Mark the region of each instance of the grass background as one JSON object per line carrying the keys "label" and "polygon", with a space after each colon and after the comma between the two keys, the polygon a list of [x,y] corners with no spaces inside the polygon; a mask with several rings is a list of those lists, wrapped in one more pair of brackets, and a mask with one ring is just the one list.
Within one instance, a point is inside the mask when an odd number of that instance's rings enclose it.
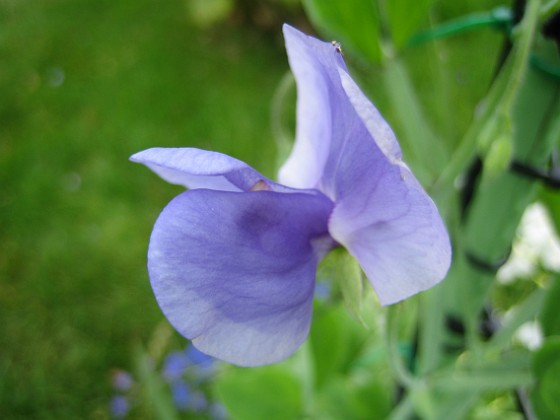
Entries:
{"label": "grass background", "polygon": [[[218,150],[243,160],[272,177],[275,152],[270,125],[270,104],[279,80],[288,69],[280,28],[283,16],[276,16],[265,31],[244,19],[232,19],[209,30],[197,30],[187,19],[184,1],[37,0],[32,2],[6,0],[0,1],[0,417],[4,419],[106,418],[111,389],[109,379],[111,368],[130,368],[134,344],[146,342],[162,317],[153,297],[145,269],[147,244],[152,225],[162,207],[182,189],[164,183],[148,170],[127,160],[132,153],[154,146],[190,146]],[[471,46],[454,55],[456,41],[450,41],[449,66],[458,69],[451,94],[464,98],[455,110],[466,125],[473,106],[487,88],[495,57],[481,57],[481,48],[496,50],[500,37],[483,31],[483,35],[468,35],[461,41]],[[424,63],[422,48],[411,53],[413,76],[420,91],[429,92],[429,63]],[[490,2],[474,1],[443,7],[441,17],[455,16],[471,7],[487,8]],[[384,109],[384,95],[379,92],[377,103],[391,122],[391,109]],[[429,93],[422,98],[425,107],[435,106]]]}
{"label": "grass background", "polygon": [[182,189],[164,183],[146,169],[127,160],[131,154],[152,146],[191,146],[220,150],[246,161],[266,172],[275,154],[269,126],[270,102],[279,79],[288,67],[279,35],[274,38],[247,26],[225,27],[202,33],[189,25],[183,1],[129,1],[59,1],[3,2],[1,24],[0,117],[0,218],[0,288],[0,418],[72,418],[104,415],[110,393],[109,374],[112,367],[129,367],[133,342],[146,340],[162,317],[150,289],[145,266],[146,247],[153,222],[164,204]]}

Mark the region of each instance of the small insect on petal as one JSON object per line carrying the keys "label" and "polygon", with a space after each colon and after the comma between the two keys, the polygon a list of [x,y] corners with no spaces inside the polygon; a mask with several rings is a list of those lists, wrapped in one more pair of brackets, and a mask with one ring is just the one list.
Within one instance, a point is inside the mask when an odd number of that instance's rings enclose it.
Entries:
{"label": "small insect on petal", "polygon": [[341,45],[338,41],[334,40],[330,42],[332,43],[331,44],[334,48],[335,46],[335,50],[342,55],[343,55],[343,53]]}

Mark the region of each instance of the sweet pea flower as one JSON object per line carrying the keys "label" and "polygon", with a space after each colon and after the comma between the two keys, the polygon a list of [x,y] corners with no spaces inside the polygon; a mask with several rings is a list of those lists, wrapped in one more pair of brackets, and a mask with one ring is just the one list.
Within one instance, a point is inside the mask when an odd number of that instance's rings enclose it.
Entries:
{"label": "sweet pea flower", "polygon": [[241,161],[220,153],[190,148],[154,148],[132,155],[131,160],[147,166],[168,182],[185,186],[188,190],[174,198],[161,213],[154,226],[148,250],[148,268],[151,285],[162,311],[173,326],[204,353],[240,366],[255,366],[277,362],[293,354],[307,337],[310,326],[317,265],[329,250],[342,245],[357,259],[383,305],[393,304],[435,285],[444,277],[450,264],[451,253],[448,235],[435,205],[403,161],[399,144],[389,126],[351,78],[337,44],[322,42],[284,24],[284,33],[289,62],[296,79],[298,91],[296,141],[291,155],[279,172],[279,183],[272,181]]}

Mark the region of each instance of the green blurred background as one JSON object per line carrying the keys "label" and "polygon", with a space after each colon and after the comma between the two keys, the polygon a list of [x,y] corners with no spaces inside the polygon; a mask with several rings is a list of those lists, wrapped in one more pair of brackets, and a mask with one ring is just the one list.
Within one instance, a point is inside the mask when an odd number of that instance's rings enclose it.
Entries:
{"label": "green blurred background", "polygon": [[[191,146],[222,151],[245,161],[274,178],[275,146],[270,120],[271,102],[281,78],[288,69],[280,28],[284,20],[306,31],[311,30],[298,1],[239,1],[235,4],[217,0],[202,2],[183,0],[156,1],[60,0],[1,0],[0,13],[0,418],[7,419],[107,418],[111,392],[110,375],[113,368],[132,369],[134,346],[145,344],[163,318],[152,295],[146,271],[146,249],[152,225],[160,210],[181,188],[164,183],[149,171],[126,160],[135,152],[154,146]],[[425,59],[426,46],[411,51],[407,58],[424,105],[435,122],[448,132],[451,146],[468,123],[474,105],[487,89],[501,41],[500,34],[485,30],[448,41],[448,56],[444,58],[451,71],[448,101],[454,104],[452,124],[440,104],[438,112],[429,82],[434,65]],[[399,134],[399,127],[382,91],[376,89],[376,69],[346,54]],[[495,1],[467,1],[438,6],[438,17],[443,20],[471,10],[488,9]]]}

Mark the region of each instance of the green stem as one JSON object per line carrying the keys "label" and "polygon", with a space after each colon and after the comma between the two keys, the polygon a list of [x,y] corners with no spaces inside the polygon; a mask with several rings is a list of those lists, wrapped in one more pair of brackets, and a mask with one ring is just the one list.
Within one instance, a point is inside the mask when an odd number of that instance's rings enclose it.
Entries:
{"label": "green stem", "polygon": [[442,357],[442,344],[444,329],[444,294],[445,288],[441,285],[425,292],[420,296],[419,315],[420,321],[419,364],[418,368],[421,375],[423,375],[433,371],[439,367]]}
{"label": "green stem", "polygon": [[[514,53],[510,57],[487,96],[486,105],[479,119],[474,121],[455,152],[452,156],[450,161],[442,173],[432,186],[430,190],[437,194],[441,194],[452,187],[457,176],[464,171],[474,155],[479,145],[479,139],[484,132],[489,131],[490,125],[497,124],[496,116],[500,120],[504,117],[509,118],[518,91],[523,80],[530,54],[530,50],[539,16],[540,0],[530,0],[527,6],[525,16],[519,26],[519,34]],[[514,30],[514,34],[518,31]]]}
{"label": "green stem", "polygon": [[417,384],[414,378],[406,368],[403,363],[399,350],[398,327],[397,311],[399,307],[396,305],[392,305],[388,307],[387,316],[387,326],[386,330],[389,356],[389,362],[392,369],[398,382],[410,391],[415,388]]}
{"label": "green stem", "polygon": [[449,390],[465,392],[468,391],[484,391],[515,388],[529,386],[533,384],[534,378],[529,369],[525,370],[509,370],[501,372],[466,372],[456,371],[451,374],[438,378],[433,378],[433,385],[444,390]]}
{"label": "green stem", "polygon": [[500,100],[499,112],[506,114],[509,118],[518,91],[526,71],[531,50],[531,46],[534,38],[539,17],[540,0],[530,0],[527,5],[524,17],[520,25],[516,52],[513,56],[513,70],[511,74],[501,101]]}
{"label": "green stem", "polygon": [[470,30],[488,26],[502,27],[510,24],[512,16],[510,10],[504,7],[500,7],[488,12],[474,13],[439,25],[428,31],[420,33],[410,39],[408,46],[415,46],[433,40],[447,37]]}
{"label": "green stem", "polygon": [[409,395],[405,395],[405,396],[399,403],[392,411],[389,416],[389,420],[408,420],[414,417],[414,406],[411,399]]}

